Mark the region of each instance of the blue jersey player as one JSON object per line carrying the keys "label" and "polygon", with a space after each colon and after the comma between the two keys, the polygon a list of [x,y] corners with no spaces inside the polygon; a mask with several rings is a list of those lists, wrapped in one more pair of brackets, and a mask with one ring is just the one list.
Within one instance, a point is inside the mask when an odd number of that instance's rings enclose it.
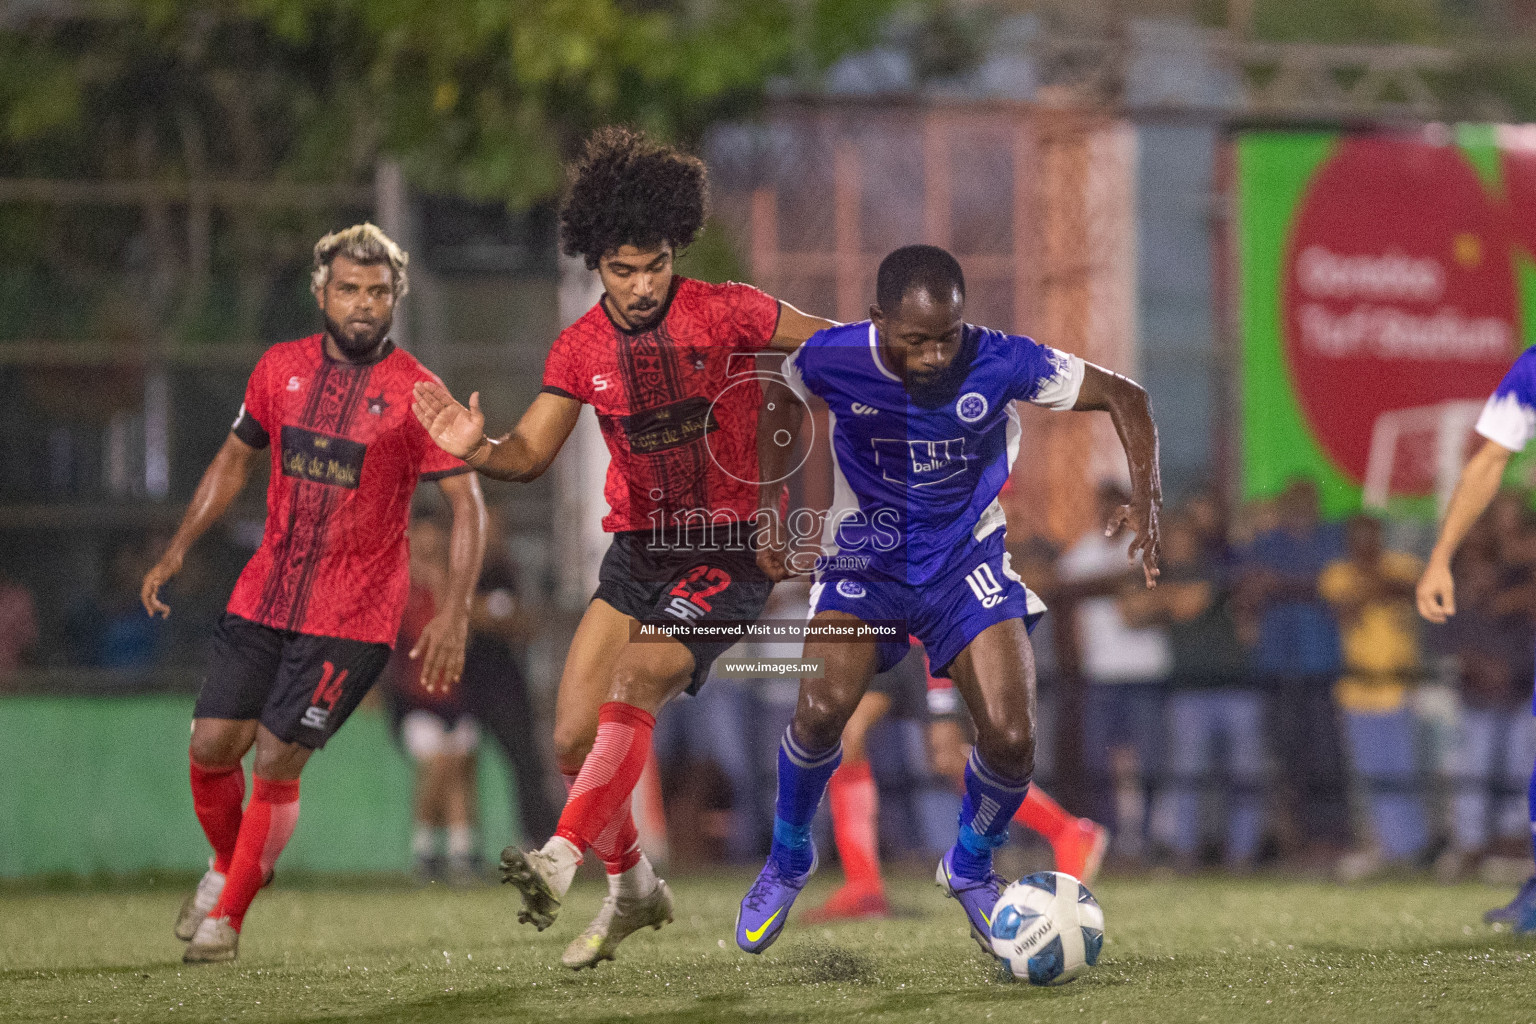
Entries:
{"label": "blue jersey player", "polygon": [[[1431,622],[1443,623],[1456,612],[1451,562],[1457,548],[1495,496],[1501,484],[1511,455],[1524,450],[1536,432],[1536,349],[1528,349],[1518,357],[1484,407],[1474,429],[1486,441],[1463,469],[1450,501],[1440,533],[1417,587],[1417,605],[1422,616]],[[1511,923],[1518,933],[1536,933],[1536,877],[1528,878],[1510,904],[1485,913],[1487,923]],[[1528,796],[1533,836],[1536,840],[1536,765],[1533,769]]]}
{"label": "blue jersey player", "polygon": [[[780,935],[791,905],[817,864],[809,826],[841,754],[840,737],[872,676],[893,666],[906,652],[908,631],[925,645],[935,674],[951,678],[974,718],[978,739],[967,767],[958,839],[938,864],[938,883],[964,907],[977,941],[988,951],[988,918],[1004,884],[990,863],[1030,785],[1034,751],[1034,667],[1027,629],[1045,609],[1012,570],[1004,547],[1005,519],[996,499],[1020,450],[1016,400],[1058,409],[1108,410],[1128,454],[1133,486],[1132,503],[1117,510],[1108,530],[1129,526],[1136,533],[1129,552],[1140,553],[1148,587],[1156,580],[1159,490],[1156,433],[1145,391],[1126,379],[1036,342],[963,323],[964,279],[955,257],[935,246],[908,246],[891,253],[880,265],[871,320],[819,331],[785,362],[787,387],[823,398],[831,412],[836,502],[818,560],[805,658],[823,661],[824,676],[803,679],[793,720],[780,745],[773,847],[767,863],[740,906],[736,941],[746,952],[762,952]],[[765,484],[760,488],[760,508],[777,511],[785,484],[780,475],[804,405],[771,388],[759,423]],[[791,553],[775,538],[759,546],[758,563],[771,578],[783,579],[793,567]],[[891,639],[816,638],[817,629],[857,630],[860,623],[894,623]]]}

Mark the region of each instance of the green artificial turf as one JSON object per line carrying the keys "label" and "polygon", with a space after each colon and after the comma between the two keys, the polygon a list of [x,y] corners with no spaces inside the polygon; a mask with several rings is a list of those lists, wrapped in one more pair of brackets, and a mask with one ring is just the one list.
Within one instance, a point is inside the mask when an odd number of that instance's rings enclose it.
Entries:
{"label": "green artificial turf", "polygon": [[[745,875],[674,879],[678,920],[662,932],[637,935],[621,948],[619,961],[577,974],[560,967],[559,953],[598,908],[601,883],[579,882],[557,924],[543,935],[515,922],[515,897],[509,890],[414,890],[385,882],[280,884],[261,894],[247,919],[241,958],[233,965],[184,967],[169,929],[185,884],[0,890],[0,1021],[267,1021],[468,1022],[512,1020],[572,1024],[589,1021],[724,1022],[817,1021],[1180,1021],[1503,1022],[1536,1020],[1536,942],[1483,926],[1480,913],[1510,893],[1478,886],[1438,887],[1410,881],[1356,888],[1266,879],[1108,880],[1096,887],[1107,916],[1108,943],[1100,966],[1069,986],[1048,990],[1002,981],[967,936],[959,908],[917,879],[892,882],[899,918],[831,927],[806,927],[793,918],[778,944],[761,958],[740,954],[731,942],[735,906],[751,877]],[[831,887],[831,878],[814,882],[801,907],[810,906]]]}

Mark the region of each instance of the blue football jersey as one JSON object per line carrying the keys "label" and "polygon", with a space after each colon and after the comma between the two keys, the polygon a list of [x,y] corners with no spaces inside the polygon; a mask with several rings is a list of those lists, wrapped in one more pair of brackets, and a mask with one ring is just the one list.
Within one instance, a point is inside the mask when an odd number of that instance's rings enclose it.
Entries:
{"label": "blue football jersey", "polygon": [[823,564],[856,569],[916,585],[933,579],[977,542],[1006,525],[998,496],[1020,451],[1020,427],[1013,403],[1019,399],[1059,410],[1073,407],[1084,376],[1083,360],[1021,337],[966,324],[959,353],[945,381],[912,395],[880,358],[875,325],[864,321],[817,332],[785,362],[785,375],[797,392],[817,394],[830,408],[835,496],[823,536]]}
{"label": "blue football jersey", "polygon": [[1518,452],[1523,450],[1536,432],[1536,347],[1524,351],[1515,361],[1485,405],[1476,425],[1477,433],[1511,451]]}

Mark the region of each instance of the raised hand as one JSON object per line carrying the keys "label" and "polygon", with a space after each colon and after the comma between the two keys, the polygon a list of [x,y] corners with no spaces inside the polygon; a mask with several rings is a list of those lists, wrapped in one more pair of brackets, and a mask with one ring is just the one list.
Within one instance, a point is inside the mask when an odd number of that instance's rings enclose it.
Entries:
{"label": "raised hand", "polygon": [[479,407],[478,392],[471,394],[468,407],[457,402],[444,386],[434,381],[420,381],[414,385],[412,411],[434,442],[445,451],[462,460],[486,443],[484,428],[485,418]]}
{"label": "raised hand", "polygon": [[1134,559],[1140,554],[1146,587],[1150,589],[1155,587],[1160,571],[1158,564],[1160,552],[1159,524],[1158,519],[1160,502],[1148,497],[1133,496],[1131,504],[1118,506],[1111,515],[1105,530],[1105,537],[1114,537],[1122,528],[1129,527],[1134,534],[1127,551],[1128,558]]}

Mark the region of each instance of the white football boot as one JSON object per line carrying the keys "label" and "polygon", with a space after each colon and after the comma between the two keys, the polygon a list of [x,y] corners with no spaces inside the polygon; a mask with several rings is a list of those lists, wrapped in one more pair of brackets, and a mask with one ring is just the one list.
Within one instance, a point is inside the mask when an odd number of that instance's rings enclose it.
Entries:
{"label": "white football boot", "polygon": [[237,958],[240,933],[233,928],[227,917],[214,918],[205,916],[184,952],[183,963],[211,963],[232,961]]}
{"label": "white football boot", "polygon": [[594,968],[602,961],[614,959],[614,950],[623,939],[646,926],[657,930],[673,921],[673,899],[665,880],[659,880],[649,895],[641,897],[607,896],[597,916],[580,935],[569,944],[562,956],[562,963],[571,969]]}
{"label": "white football boot", "polygon": [[181,905],[174,927],[175,937],[182,941],[191,941],[199,927],[217,903],[226,882],[226,875],[213,870],[213,861],[210,857],[209,868],[200,880],[194,892]]}

